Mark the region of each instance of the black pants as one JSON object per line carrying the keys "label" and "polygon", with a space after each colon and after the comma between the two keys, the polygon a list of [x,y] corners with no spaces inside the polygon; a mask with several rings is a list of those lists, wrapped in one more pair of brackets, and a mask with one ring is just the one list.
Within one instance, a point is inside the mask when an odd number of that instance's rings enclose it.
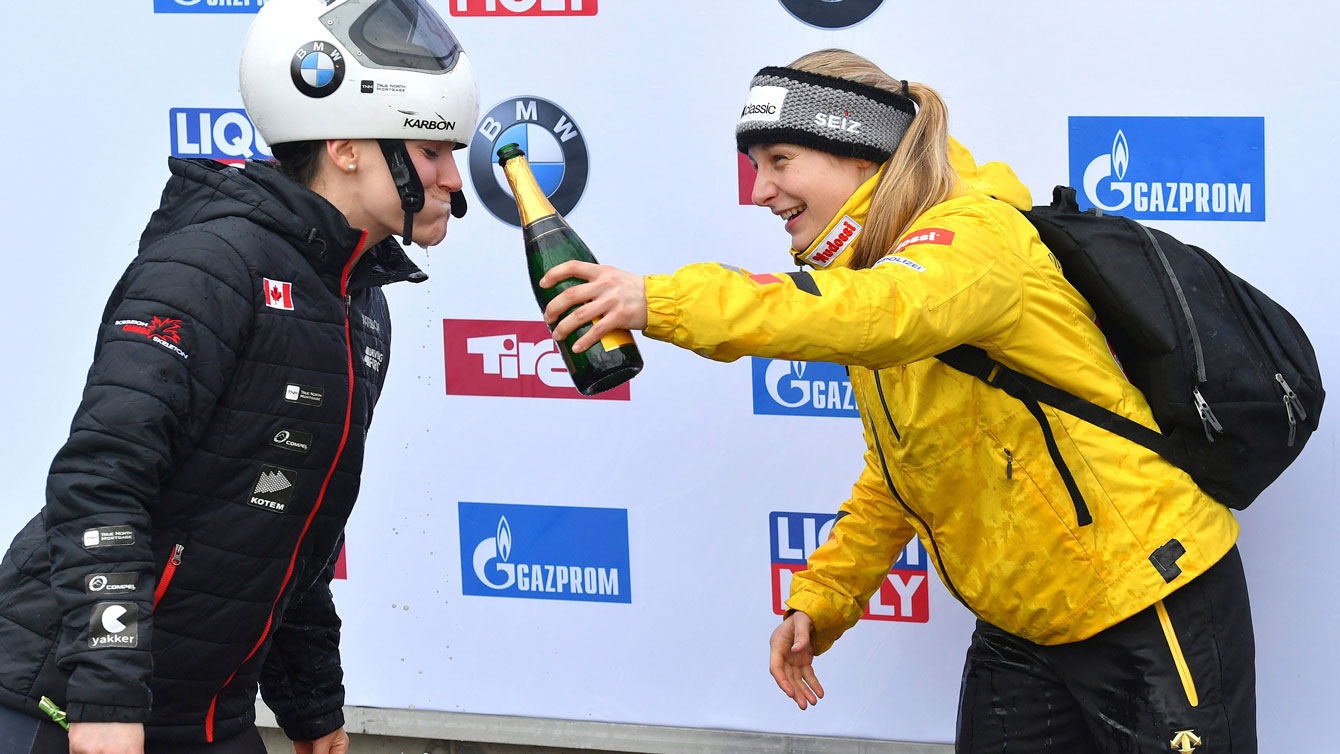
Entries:
{"label": "black pants", "polygon": [[1202,754],[1257,754],[1254,642],[1246,582],[1236,546],[1217,564],[1156,605],[1084,641],[1054,646],[1037,645],[979,621],[967,656],[963,678],[955,749],[960,754],[1003,754],[1167,754],[1172,751]]}
{"label": "black pants", "polygon": [[[68,742],[66,731],[50,720],[36,718],[0,704],[0,754],[68,754]],[[228,739],[210,744],[202,743],[193,744],[148,742],[145,748],[146,754],[266,754],[266,749],[258,731],[253,727],[247,731]]]}

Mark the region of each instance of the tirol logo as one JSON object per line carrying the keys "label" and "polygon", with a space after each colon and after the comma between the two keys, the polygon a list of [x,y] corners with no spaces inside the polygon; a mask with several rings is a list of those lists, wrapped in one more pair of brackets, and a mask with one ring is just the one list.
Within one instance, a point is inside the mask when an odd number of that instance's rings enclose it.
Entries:
{"label": "tirol logo", "polygon": [[826,29],[840,29],[855,25],[865,20],[882,4],[883,0],[779,0],[792,16],[809,25]]}
{"label": "tirol logo", "polygon": [[465,595],[579,601],[631,603],[627,510],[614,509],[497,504],[460,502],[458,507],[461,554],[462,591]]}
{"label": "tirol logo", "polygon": [[544,322],[530,321],[457,320],[443,319],[446,394],[453,395],[499,396],[538,398],[568,398],[590,400],[631,400],[628,383],[593,396],[583,396],[575,388],[561,354]]}
{"label": "tirol logo", "polygon": [[154,13],[255,13],[265,5],[266,0],[154,0]]}
{"label": "tirol logo", "polygon": [[454,16],[591,16],[598,14],[598,0],[449,0],[448,11]]}
{"label": "tirol logo", "polygon": [[1264,117],[1084,117],[1074,116],[1069,118],[1069,147],[1070,183],[1078,189],[1080,209],[1094,208],[1136,219],[1157,220],[1214,220],[1265,221]]}
{"label": "tirol logo", "polygon": [[114,648],[136,648],[138,644],[137,628],[138,620],[138,606],[134,603],[105,603],[96,603],[93,609],[89,635],[89,647],[93,649]]}
{"label": "tirol logo", "polygon": [[338,89],[344,77],[345,67],[342,53],[331,43],[320,41],[314,41],[301,46],[293,55],[290,65],[291,79],[298,90],[309,97],[318,98],[326,97]]}
{"label": "tirol logo", "polygon": [[249,159],[272,159],[268,146],[243,109],[170,108],[171,156],[187,158],[208,158],[231,164],[237,164]]}
{"label": "tirol logo", "polygon": [[477,129],[478,138],[472,140],[469,150],[470,173],[474,187],[487,209],[501,221],[520,228],[519,212],[509,186],[495,152],[502,144],[517,143],[523,151],[540,187],[559,214],[566,215],[575,208],[587,185],[589,156],[584,138],[571,117],[556,104],[538,97],[526,96],[509,99],[495,106],[485,115]]}
{"label": "tirol logo", "polygon": [[[790,512],[772,512],[769,517],[771,546],[773,613],[780,615],[784,613],[793,574],[806,570],[808,557],[829,538],[837,515]],[[906,547],[870,600],[861,619],[924,623],[929,621],[928,555],[915,537]]]}
{"label": "tirol logo", "polygon": [[859,413],[854,400],[852,385],[844,367],[833,363],[792,361],[752,357],[753,391],[754,414],[858,417]]}

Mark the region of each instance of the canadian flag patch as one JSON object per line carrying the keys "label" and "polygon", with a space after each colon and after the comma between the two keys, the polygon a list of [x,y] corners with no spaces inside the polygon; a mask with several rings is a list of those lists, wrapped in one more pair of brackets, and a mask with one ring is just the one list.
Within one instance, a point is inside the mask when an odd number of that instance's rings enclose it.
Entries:
{"label": "canadian flag patch", "polygon": [[266,307],[290,311],[294,310],[292,295],[292,284],[288,282],[273,280],[264,277],[263,281]]}

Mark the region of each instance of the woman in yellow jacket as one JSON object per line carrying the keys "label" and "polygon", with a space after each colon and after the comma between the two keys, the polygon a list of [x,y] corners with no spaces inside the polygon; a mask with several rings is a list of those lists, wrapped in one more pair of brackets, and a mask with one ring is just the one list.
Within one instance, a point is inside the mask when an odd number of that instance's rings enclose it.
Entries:
{"label": "woman in yellow jacket", "polygon": [[747,355],[848,365],[867,440],[864,468],[827,542],[793,580],[787,616],[772,636],[771,668],[778,685],[803,709],[823,695],[810,661],[853,625],[910,537],[920,536],[948,590],[979,618],[964,670],[956,744],[961,752],[1256,752],[1254,648],[1245,579],[1235,547],[1238,525],[1228,509],[1201,491],[1185,473],[1147,449],[1048,406],[1035,415],[1019,400],[934,358],[963,343],[978,346],[1000,363],[1156,429],[1147,402],[1123,375],[1083,297],[1071,286],[1021,210],[1031,207],[1029,192],[1003,163],[978,164],[947,133],[944,102],[927,86],[895,80],[869,61],[847,51],[825,50],[758,72],[737,126],[737,145],[759,169],[752,199],[783,221],[796,261],[815,270],[756,275],[721,264],[692,264],[671,275],[638,276],[611,267],[569,262],[548,273],[545,286],[573,276],[589,281],[558,296],[546,311],[558,339],[597,317],[601,318],[576,346],[581,350],[615,327],[632,329],[725,362]]}

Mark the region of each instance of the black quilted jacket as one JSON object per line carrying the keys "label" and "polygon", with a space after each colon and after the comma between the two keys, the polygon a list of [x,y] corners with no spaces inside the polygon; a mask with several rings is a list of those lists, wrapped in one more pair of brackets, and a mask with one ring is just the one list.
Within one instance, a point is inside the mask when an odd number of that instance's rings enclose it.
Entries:
{"label": "black quilted jacket", "polygon": [[142,236],[139,254],[116,286],[103,315],[93,362],[69,438],[51,465],[45,508],[16,538],[0,566],[0,704],[34,712],[40,696],[50,696],[76,721],[145,722],[150,740],[204,741],[228,738],[253,723],[257,684],[290,738],[311,741],[342,725],[343,686],[338,651],[339,625],[329,586],[345,522],[357,497],[367,429],[389,364],[390,322],[381,284],[426,278],[391,238],[369,249],[351,265],[364,239],[331,204],[262,163],[238,169],[206,160],[174,160],[160,206]]}

